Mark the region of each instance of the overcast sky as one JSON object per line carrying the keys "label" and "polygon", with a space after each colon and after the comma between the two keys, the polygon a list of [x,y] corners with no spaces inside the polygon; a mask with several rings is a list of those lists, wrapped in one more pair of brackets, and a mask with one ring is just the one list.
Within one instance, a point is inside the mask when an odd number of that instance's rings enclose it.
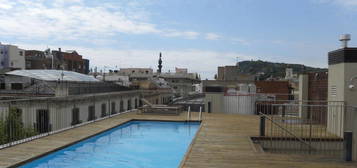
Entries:
{"label": "overcast sky", "polygon": [[159,51],[163,53],[163,71],[173,71],[175,67],[188,68],[190,72],[199,72],[203,78],[213,78],[219,65],[234,65],[238,56],[238,61],[256,59],[276,62],[299,63],[317,67],[327,67],[327,52],[339,47],[338,36],[343,33],[352,33],[352,45],[357,46],[357,0],[86,0],[0,0],[0,42],[7,44],[14,44],[25,49],[32,49],[45,50],[47,46],[53,49],[60,47],[64,50],[76,50],[91,61],[91,66],[117,68],[140,67],[150,67],[156,70]]}

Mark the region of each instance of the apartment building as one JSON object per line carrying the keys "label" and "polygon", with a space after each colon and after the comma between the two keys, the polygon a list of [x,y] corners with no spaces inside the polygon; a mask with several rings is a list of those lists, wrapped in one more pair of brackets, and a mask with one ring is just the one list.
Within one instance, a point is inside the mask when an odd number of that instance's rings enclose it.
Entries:
{"label": "apartment building", "polygon": [[9,70],[16,69],[25,69],[25,50],[18,48],[18,46],[6,44],[1,44],[0,42],[0,69],[5,69]]}

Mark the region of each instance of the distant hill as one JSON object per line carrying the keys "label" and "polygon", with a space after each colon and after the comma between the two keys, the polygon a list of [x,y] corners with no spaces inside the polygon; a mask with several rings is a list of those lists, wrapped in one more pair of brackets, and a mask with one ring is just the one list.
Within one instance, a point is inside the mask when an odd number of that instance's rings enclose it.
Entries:
{"label": "distant hill", "polygon": [[327,69],[325,68],[318,68],[310,67],[300,64],[296,64],[278,63],[263,61],[259,60],[257,61],[245,61],[239,62],[240,70],[240,72],[248,73],[253,74],[261,74],[259,78],[262,80],[269,78],[270,76],[284,78],[285,76],[285,72],[286,68],[293,68],[293,72],[294,74],[298,73],[309,72],[314,72],[327,71]]}

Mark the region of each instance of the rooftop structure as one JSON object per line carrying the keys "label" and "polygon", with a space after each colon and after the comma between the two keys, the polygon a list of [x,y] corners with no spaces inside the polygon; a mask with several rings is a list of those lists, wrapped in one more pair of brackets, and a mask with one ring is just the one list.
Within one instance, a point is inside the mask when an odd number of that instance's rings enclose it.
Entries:
{"label": "rooftop structure", "polygon": [[[173,88],[176,93],[177,96],[187,96],[189,93],[197,91],[196,90],[195,84],[199,84],[200,82],[199,75],[196,73],[189,73],[187,69],[185,68],[176,68],[176,72],[172,73],[170,72],[166,72],[154,73],[152,68],[122,68],[118,71],[113,71],[109,73],[106,74],[106,76],[114,76],[119,75],[124,76],[128,76],[130,82],[139,81],[159,81],[163,79],[167,82],[170,87]],[[158,87],[161,88],[163,87]]]}
{"label": "rooftop structure", "polygon": [[299,77],[299,100],[306,100],[323,101],[327,101],[328,85],[328,73],[327,71],[325,72],[320,72],[310,73],[300,74]]}
{"label": "rooftop structure", "polygon": [[181,68],[176,68],[176,72],[175,73],[171,73],[171,72],[157,74],[158,77],[165,79],[174,90],[176,94],[176,96],[180,97],[181,96],[185,97],[189,95],[190,93],[194,93],[196,90],[196,86],[194,85],[201,83],[201,81],[199,78],[197,73],[189,73],[188,74],[187,69]]}
{"label": "rooftop structure", "polygon": [[125,86],[116,84],[113,82],[104,82],[97,79],[92,76],[86,75],[79,73],[70,71],[54,70],[16,70],[14,71],[8,72],[4,75],[0,76],[0,94],[1,96],[5,95],[20,96],[24,95],[41,96],[45,95],[50,96],[62,96],[83,94],[98,93],[131,90],[130,88]]}
{"label": "rooftop structure", "polygon": [[87,74],[89,73],[89,60],[87,59],[83,59],[82,55],[80,55],[74,50],[68,50],[65,52],[61,51],[61,47],[57,50],[59,51],[47,49],[46,51],[31,50],[27,50],[25,60],[26,58],[26,69],[50,69],[65,70],[77,72]]}
{"label": "rooftop structure", "polygon": [[344,34],[340,36],[340,40],[342,43],[342,48],[347,48],[348,46],[348,41],[352,40],[351,39],[351,35],[349,34]]}
{"label": "rooftop structure", "polygon": [[96,82],[100,81],[92,76],[82,74],[75,72],[70,71],[54,70],[16,70],[14,71],[8,72],[5,74],[10,75],[14,75],[32,78],[41,80],[46,81],[66,81],[85,82]]}
{"label": "rooftop structure", "polygon": [[239,70],[239,64],[238,64],[234,66],[224,66],[218,67],[218,71],[217,78],[216,80],[231,81],[236,81],[241,80],[239,81],[245,80],[250,81],[254,81],[255,77],[254,75],[249,74],[245,73],[241,73]]}
{"label": "rooftop structure", "polygon": [[258,93],[275,95],[274,96],[274,98],[277,100],[294,100],[294,98],[292,94],[292,89],[288,81],[255,81],[256,88],[256,92]]}

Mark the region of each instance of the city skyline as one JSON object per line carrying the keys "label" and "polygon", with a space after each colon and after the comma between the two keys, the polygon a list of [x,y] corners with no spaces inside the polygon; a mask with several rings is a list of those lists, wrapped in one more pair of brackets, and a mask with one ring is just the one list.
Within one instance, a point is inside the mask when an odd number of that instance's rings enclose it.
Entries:
{"label": "city skyline", "polygon": [[357,1],[351,0],[328,0],[284,1],[280,0],[270,1],[208,1],[165,1],[161,0],[125,1],[101,1],[63,0],[47,1],[43,0],[25,1],[0,0],[0,42],[13,44],[25,49],[33,49],[44,50],[48,47],[55,50],[60,47],[64,50],[75,50],[85,57],[91,60],[91,66],[103,67],[103,66],[123,68],[134,67],[150,67],[156,70],[160,51],[163,55],[163,71],[172,70],[176,67],[188,68],[190,72],[199,72],[203,79],[207,78],[212,79],[217,70],[217,66],[224,65],[234,65],[238,56],[238,61],[256,59],[268,61],[304,64],[308,66],[321,67],[327,67],[327,52],[340,47],[338,40],[339,35],[345,33],[352,34],[351,46],[357,46],[357,41],[353,39],[356,34],[357,23],[352,22],[357,13]]}

